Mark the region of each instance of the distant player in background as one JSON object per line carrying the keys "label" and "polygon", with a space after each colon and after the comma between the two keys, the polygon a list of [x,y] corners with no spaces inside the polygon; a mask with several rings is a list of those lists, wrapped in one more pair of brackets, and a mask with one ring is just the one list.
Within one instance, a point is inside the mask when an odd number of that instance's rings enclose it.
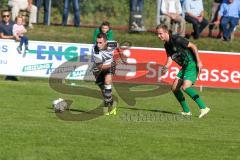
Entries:
{"label": "distant player in background", "polygon": [[200,109],[200,113],[199,118],[201,118],[207,114],[210,110],[210,108],[206,107],[206,106],[203,101],[199,96],[197,92],[192,86],[195,82],[197,79],[198,74],[201,70],[203,66],[199,56],[197,47],[186,39],[177,35],[172,35],[167,26],[165,25],[158,25],[156,29],[156,32],[159,39],[165,42],[164,46],[167,54],[167,60],[165,65],[162,69],[162,75],[164,75],[165,74],[172,63],[174,61],[179,65],[182,67],[173,83],[172,87],[172,91],[180,104],[181,104],[183,110],[182,115],[191,116],[192,114],[185,100],[185,98],[182,91],[183,91],[191,97],[198,105]]}
{"label": "distant player in background", "polygon": [[[93,69],[93,73],[96,79],[96,84],[100,87],[104,100],[104,111],[105,115],[116,114],[116,108],[113,108],[113,101],[114,103],[112,96],[112,75],[113,75],[115,71],[114,67],[115,67],[113,59],[113,55],[114,49],[109,49],[107,45],[107,37],[105,33],[99,33],[97,36],[96,43],[94,46],[92,51],[93,53],[94,64]],[[113,109],[109,112],[109,108]]]}

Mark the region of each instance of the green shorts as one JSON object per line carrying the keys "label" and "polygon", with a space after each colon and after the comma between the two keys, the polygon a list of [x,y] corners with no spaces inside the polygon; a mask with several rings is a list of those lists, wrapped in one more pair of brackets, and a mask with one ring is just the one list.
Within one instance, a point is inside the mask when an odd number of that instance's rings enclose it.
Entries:
{"label": "green shorts", "polygon": [[183,67],[182,68],[177,75],[178,78],[185,80],[189,80],[194,84],[196,82],[199,71],[197,66],[196,63],[189,63],[187,66]]}

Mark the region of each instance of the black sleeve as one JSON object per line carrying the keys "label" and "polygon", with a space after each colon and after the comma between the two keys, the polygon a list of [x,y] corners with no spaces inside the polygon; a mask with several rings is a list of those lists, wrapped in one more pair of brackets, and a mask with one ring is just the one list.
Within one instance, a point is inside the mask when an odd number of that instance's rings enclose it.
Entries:
{"label": "black sleeve", "polygon": [[175,39],[175,43],[180,46],[184,48],[188,48],[189,41],[187,39],[180,36],[176,36]]}
{"label": "black sleeve", "polygon": [[96,44],[94,47],[94,52],[95,54],[99,54],[99,49]]}
{"label": "black sleeve", "polygon": [[169,52],[169,48],[167,44],[165,42],[164,46],[167,56],[170,56]]}
{"label": "black sleeve", "polygon": [[0,33],[3,33],[2,25],[0,23]]}

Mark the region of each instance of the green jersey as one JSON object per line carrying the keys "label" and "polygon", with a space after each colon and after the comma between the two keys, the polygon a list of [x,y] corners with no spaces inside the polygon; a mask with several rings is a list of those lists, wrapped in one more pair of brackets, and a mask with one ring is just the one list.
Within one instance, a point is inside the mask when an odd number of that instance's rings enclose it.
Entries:
{"label": "green jersey", "polygon": [[[97,37],[97,35],[101,32],[100,28],[97,28],[94,32],[93,39],[93,43],[96,43]],[[113,40],[113,32],[111,28],[106,34],[107,36],[107,40]]]}
{"label": "green jersey", "polygon": [[171,35],[169,41],[164,44],[165,50],[166,48],[167,55],[171,57],[172,61],[173,60],[179,65],[183,67],[185,67],[189,64],[192,63],[196,63],[196,59],[194,54],[192,50],[191,49],[187,47],[189,43],[190,42],[186,39],[182,37],[177,35],[173,35],[172,37]]}

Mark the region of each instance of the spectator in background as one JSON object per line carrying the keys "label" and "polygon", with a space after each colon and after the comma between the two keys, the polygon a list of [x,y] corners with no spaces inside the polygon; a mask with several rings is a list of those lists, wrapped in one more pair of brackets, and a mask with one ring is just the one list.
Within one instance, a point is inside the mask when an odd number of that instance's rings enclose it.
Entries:
{"label": "spectator in background", "polygon": [[208,24],[208,22],[204,17],[203,1],[201,0],[185,0],[184,4],[185,18],[186,21],[192,24],[194,32],[189,36],[187,36],[187,38],[190,38],[190,36],[193,36],[194,39],[198,39],[199,38],[201,33],[203,30]]}
{"label": "spectator in background", "polygon": [[49,0],[35,0],[35,4],[36,4],[38,10],[37,15],[37,23],[39,23],[39,12],[42,5],[43,3],[44,9],[44,24],[47,25],[48,25],[49,13]]}
{"label": "spectator in background", "polygon": [[80,13],[79,4],[79,0],[64,0],[64,8],[62,20],[62,25],[65,26],[67,25],[68,16],[69,12],[70,1],[72,1],[73,8],[74,12],[74,25],[75,27],[79,27],[80,25]]}
{"label": "spectator in background", "polygon": [[185,17],[185,12],[183,8],[184,8],[184,6],[185,0],[180,0],[181,6],[183,11],[182,12],[182,17],[186,18]]}
{"label": "spectator in background", "polygon": [[185,1],[186,0],[180,0],[181,5],[183,8],[183,5]]}
{"label": "spectator in background", "polygon": [[[219,10],[222,2],[224,0],[214,0],[214,2],[212,4],[212,10],[211,17],[211,21],[209,25],[209,32],[208,37],[212,37],[212,31],[216,25],[214,23],[217,19]],[[222,38],[221,37],[222,30],[219,24],[219,32],[217,36],[218,38]]]}
{"label": "spectator in background", "polygon": [[25,54],[28,50],[28,38],[24,35],[27,31],[24,26],[23,24],[23,20],[22,16],[17,16],[15,22],[15,24],[13,26],[13,32],[14,38],[15,36],[17,40],[21,42],[20,43],[18,47],[17,48],[18,53],[21,54],[22,52],[22,47],[24,43],[25,47],[25,51],[24,52]]}
{"label": "spectator in background", "polygon": [[108,21],[104,21],[104,23],[103,21],[99,28],[96,29],[93,36],[93,43],[95,44],[97,39],[97,35],[100,33],[105,33],[107,37],[107,40],[113,40],[113,34],[112,30],[110,26],[110,23]]}
{"label": "spectator in background", "polygon": [[130,12],[129,27],[130,31],[145,31],[145,29],[143,19],[143,13],[144,1],[142,0],[130,0]]}
{"label": "spectator in background", "polygon": [[32,28],[33,28],[33,27],[32,23],[36,23],[37,13],[37,8],[36,6],[32,4],[32,0],[9,0],[8,2],[8,6],[11,7],[12,16],[12,20],[13,22],[18,15],[19,15],[19,11],[22,10],[28,10],[30,12],[29,23],[29,27]]}
{"label": "spectator in background", "polygon": [[228,41],[231,40],[231,35],[234,30],[234,29],[238,24],[239,20],[240,6],[240,1],[238,0],[227,0],[225,3],[225,0],[222,4],[218,13],[218,19],[213,23],[217,25],[219,24],[221,25],[223,32],[223,39],[224,41]]}
{"label": "spectator in background", "polygon": [[0,23],[0,38],[5,39],[14,39],[13,32],[12,34],[13,25],[14,23],[9,19],[11,19],[10,12],[8,10],[4,10],[3,12],[2,10],[1,18],[2,16],[2,21]]}
{"label": "spectator in background", "polygon": [[[0,38],[5,39],[14,39],[15,37],[13,35],[13,25],[14,23],[9,19],[11,19],[10,12],[6,10],[4,10],[3,12],[2,10],[1,18],[2,16],[2,21],[0,23]],[[5,80],[10,80],[17,81],[18,79],[14,76],[7,76],[6,75]]]}
{"label": "spectator in background", "polygon": [[178,28],[179,28],[179,32],[180,36],[185,36],[185,21],[183,17],[181,16],[182,12],[182,8],[180,2],[180,0],[162,0],[161,7],[161,13],[163,14],[160,19],[160,23],[165,24],[169,27],[168,28],[172,30],[174,35],[175,34],[178,32]]}

